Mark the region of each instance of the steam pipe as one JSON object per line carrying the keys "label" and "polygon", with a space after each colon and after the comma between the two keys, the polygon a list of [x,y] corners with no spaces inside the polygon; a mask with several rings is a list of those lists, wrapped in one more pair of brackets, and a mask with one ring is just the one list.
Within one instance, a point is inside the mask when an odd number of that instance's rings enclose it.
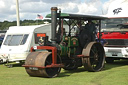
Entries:
{"label": "steam pipe", "polygon": [[55,44],[56,42],[56,34],[57,22],[57,9],[58,11],[57,7],[52,7],[51,10],[51,38],[52,44]]}

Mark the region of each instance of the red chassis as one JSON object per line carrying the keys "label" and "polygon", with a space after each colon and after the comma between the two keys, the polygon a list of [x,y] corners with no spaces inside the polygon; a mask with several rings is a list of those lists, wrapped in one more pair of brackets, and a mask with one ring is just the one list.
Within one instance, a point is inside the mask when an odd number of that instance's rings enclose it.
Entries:
{"label": "red chassis", "polygon": [[[57,48],[56,47],[48,46],[36,46],[36,49],[40,49],[51,50],[52,52],[52,64],[50,65],[48,65],[44,67],[39,66],[27,65],[21,65],[24,67],[36,67],[41,69],[42,68],[49,68],[60,67],[64,67],[64,65],[62,64],[57,64]],[[33,52],[35,51],[34,47],[31,47],[30,51]]]}

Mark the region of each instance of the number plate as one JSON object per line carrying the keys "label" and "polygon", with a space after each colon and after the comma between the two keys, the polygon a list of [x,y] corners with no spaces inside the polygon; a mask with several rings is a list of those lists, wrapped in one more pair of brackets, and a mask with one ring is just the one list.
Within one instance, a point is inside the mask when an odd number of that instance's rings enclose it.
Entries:
{"label": "number plate", "polygon": [[119,54],[115,52],[116,53],[112,53],[112,56],[117,56]]}
{"label": "number plate", "polygon": [[38,68],[36,67],[29,67],[30,70],[38,70]]}

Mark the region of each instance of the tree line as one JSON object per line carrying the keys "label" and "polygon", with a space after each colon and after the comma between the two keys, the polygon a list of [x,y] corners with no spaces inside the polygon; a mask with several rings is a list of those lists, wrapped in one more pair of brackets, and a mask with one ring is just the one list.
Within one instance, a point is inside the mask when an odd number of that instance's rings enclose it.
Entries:
{"label": "tree line", "polygon": [[[20,25],[23,26],[34,25],[38,25],[43,24],[47,21],[47,22],[51,23],[51,20],[23,20],[24,21],[20,21]],[[0,22],[0,30],[6,30],[11,26],[16,26],[17,24],[17,22],[15,21],[2,21],[4,22]]]}

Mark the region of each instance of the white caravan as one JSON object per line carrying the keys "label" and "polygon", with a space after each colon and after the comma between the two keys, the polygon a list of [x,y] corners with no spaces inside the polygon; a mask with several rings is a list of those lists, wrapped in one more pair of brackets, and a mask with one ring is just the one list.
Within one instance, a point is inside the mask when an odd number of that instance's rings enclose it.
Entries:
{"label": "white caravan", "polygon": [[38,43],[39,37],[38,39],[36,35],[39,33],[47,33],[48,36],[50,36],[50,24],[43,24],[43,25],[27,26],[14,26],[10,27],[6,34],[2,44],[1,46],[0,53],[0,63],[11,62],[15,62],[13,61],[17,62],[25,60],[30,51],[30,49],[32,46],[36,46],[40,45]]}

